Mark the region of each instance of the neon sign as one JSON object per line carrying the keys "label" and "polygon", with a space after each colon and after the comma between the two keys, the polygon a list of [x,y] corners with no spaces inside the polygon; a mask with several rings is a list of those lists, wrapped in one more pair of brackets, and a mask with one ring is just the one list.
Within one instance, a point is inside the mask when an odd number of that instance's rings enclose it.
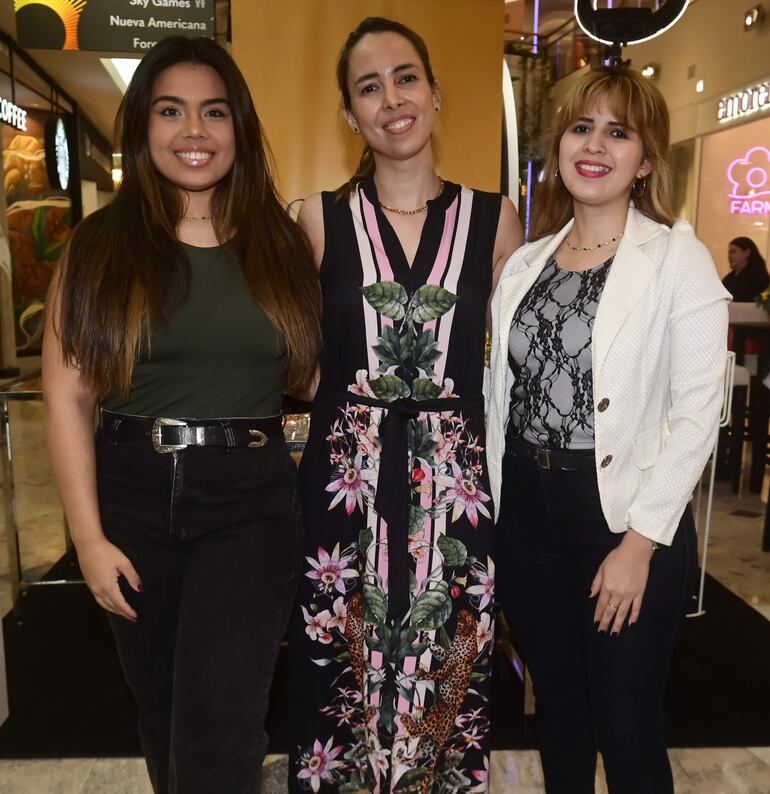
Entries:
{"label": "neon sign", "polygon": [[748,150],[744,156],[736,159],[728,166],[726,175],[732,190],[728,193],[731,214],[770,215],[770,150],[762,146],[757,146]]}
{"label": "neon sign", "polygon": [[727,122],[765,110],[770,109],[770,80],[764,82],[720,99],[718,103],[717,114],[717,120],[721,123]]}

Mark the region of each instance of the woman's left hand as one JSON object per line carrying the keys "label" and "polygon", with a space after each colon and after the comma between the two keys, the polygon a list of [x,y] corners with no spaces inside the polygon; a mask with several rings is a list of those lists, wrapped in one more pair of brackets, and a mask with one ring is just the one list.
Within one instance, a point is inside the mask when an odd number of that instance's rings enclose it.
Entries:
{"label": "woman's left hand", "polygon": [[599,595],[594,616],[594,621],[600,632],[609,630],[611,635],[619,634],[627,619],[630,626],[638,620],[649,573],[650,561],[655,547],[649,539],[629,528],[620,544],[608,554],[600,566],[591,586],[590,598]]}

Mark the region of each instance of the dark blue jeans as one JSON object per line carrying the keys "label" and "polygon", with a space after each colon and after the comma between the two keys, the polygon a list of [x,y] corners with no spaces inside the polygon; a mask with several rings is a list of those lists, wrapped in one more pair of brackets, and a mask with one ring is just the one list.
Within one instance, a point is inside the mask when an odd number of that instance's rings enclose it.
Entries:
{"label": "dark blue jeans", "polygon": [[188,448],[178,454],[175,471],[172,454],[157,454],[147,441],[115,445],[100,429],[96,438],[98,497],[105,536],[129,557],[143,582],[143,592],[135,593],[121,577],[121,589],[139,615],[136,624],[110,614],[111,622],[125,676],[137,700],[139,730],[154,790],[158,794],[258,794],[267,742],[264,723],[273,672],[295,594],[301,553],[301,532],[294,491],[295,467],[281,438],[274,438],[260,449]]}
{"label": "dark blue jeans", "polygon": [[538,741],[548,794],[593,794],[597,751],[602,753],[610,794],[673,794],[673,783],[663,735],[663,696],[672,648],[694,583],[697,549],[694,525],[689,506],[684,512],[672,546],[654,551],[639,621],[615,637],[598,633],[593,621],[596,599],[589,599],[590,586],[601,562],[624,536],[610,532],[602,514],[595,472],[546,470],[521,455],[505,455],[502,492],[496,543],[497,591],[512,630],[514,643],[530,669],[536,697]]}

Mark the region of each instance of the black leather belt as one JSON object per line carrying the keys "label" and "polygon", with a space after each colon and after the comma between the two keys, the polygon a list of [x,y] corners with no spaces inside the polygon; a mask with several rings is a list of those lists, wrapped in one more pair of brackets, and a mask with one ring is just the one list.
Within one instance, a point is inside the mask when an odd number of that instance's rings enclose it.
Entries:
{"label": "black leather belt", "polygon": [[177,452],[190,446],[234,448],[238,447],[257,448],[265,446],[271,437],[283,437],[283,417],[279,415],[265,418],[188,419],[140,417],[101,410],[100,426],[111,441],[117,443],[144,440],[150,441],[156,452],[161,453]]}
{"label": "black leather belt", "polygon": [[549,469],[595,471],[596,467],[594,449],[578,450],[551,450],[528,442],[518,437],[508,437],[506,441],[506,454],[520,454],[535,461],[542,469]]}

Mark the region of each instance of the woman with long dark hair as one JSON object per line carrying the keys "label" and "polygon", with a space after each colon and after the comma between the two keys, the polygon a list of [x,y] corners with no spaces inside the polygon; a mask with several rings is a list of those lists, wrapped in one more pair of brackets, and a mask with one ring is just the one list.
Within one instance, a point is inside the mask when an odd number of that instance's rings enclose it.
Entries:
{"label": "woman with long dark hair", "polygon": [[[318,354],[320,293],[306,238],[280,205],[269,170],[267,145],[244,79],[229,55],[211,40],[172,37],[162,41],[140,62],[122,103],[118,120],[124,177],[112,204],[86,218],[76,229],[52,286],[43,353],[43,379],[50,455],[83,575],[97,602],[108,612],[124,672],[138,703],[140,734],[155,794],[234,794],[258,791],[266,741],[264,720],[271,678],[296,587],[301,537],[294,501],[294,467],[283,440],[280,412],[283,390],[302,392],[310,382]],[[95,408],[100,410],[95,440],[93,428]]]}
{"label": "woman with long dark hair", "polygon": [[312,196],[299,214],[313,244],[324,296],[322,376],[313,408],[310,436],[299,471],[306,533],[306,557],[291,643],[296,711],[290,773],[292,791],[484,791],[487,785],[489,739],[488,684],[493,630],[494,578],[491,508],[484,451],[482,387],[486,312],[496,270],[521,241],[520,225],[510,200],[443,180],[435,173],[431,133],[442,99],[424,40],[402,23],[370,17],[352,31],[339,56],[337,74],[347,124],[365,140],[364,154],[356,174],[339,191]]}
{"label": "woman with long dark hair", "polygon": [[548,794],[594,794],[597,751],[602,754],[610,794],[674,794],[663,732],[663,693],[675,636],[688,603],[698,551],[689,500],[715,442],[725,369],[728,294],[720,285],[713,261],[687,222],[672,220],[668,163],[669,117],[665,102],[655,85],[630,68],[590,72],[577,81],[555,117],[535,209],[534,241],[518,250],[505,266],[492,304],[493,330],[487,452],[497,516],[498,591],[517,646],[531,671],[536,697],[538,738]]}
{"label": "woman with long dark hair", "polygon": [[770,275],[767,270],[765,261],[754,242],[751,238],[740,236],[730,241],[728,248],[728,259],[730,271],[722,281],[723,285],[731,294],[736,302],[754,302],[757,296],[766,289],[770,283]]}

